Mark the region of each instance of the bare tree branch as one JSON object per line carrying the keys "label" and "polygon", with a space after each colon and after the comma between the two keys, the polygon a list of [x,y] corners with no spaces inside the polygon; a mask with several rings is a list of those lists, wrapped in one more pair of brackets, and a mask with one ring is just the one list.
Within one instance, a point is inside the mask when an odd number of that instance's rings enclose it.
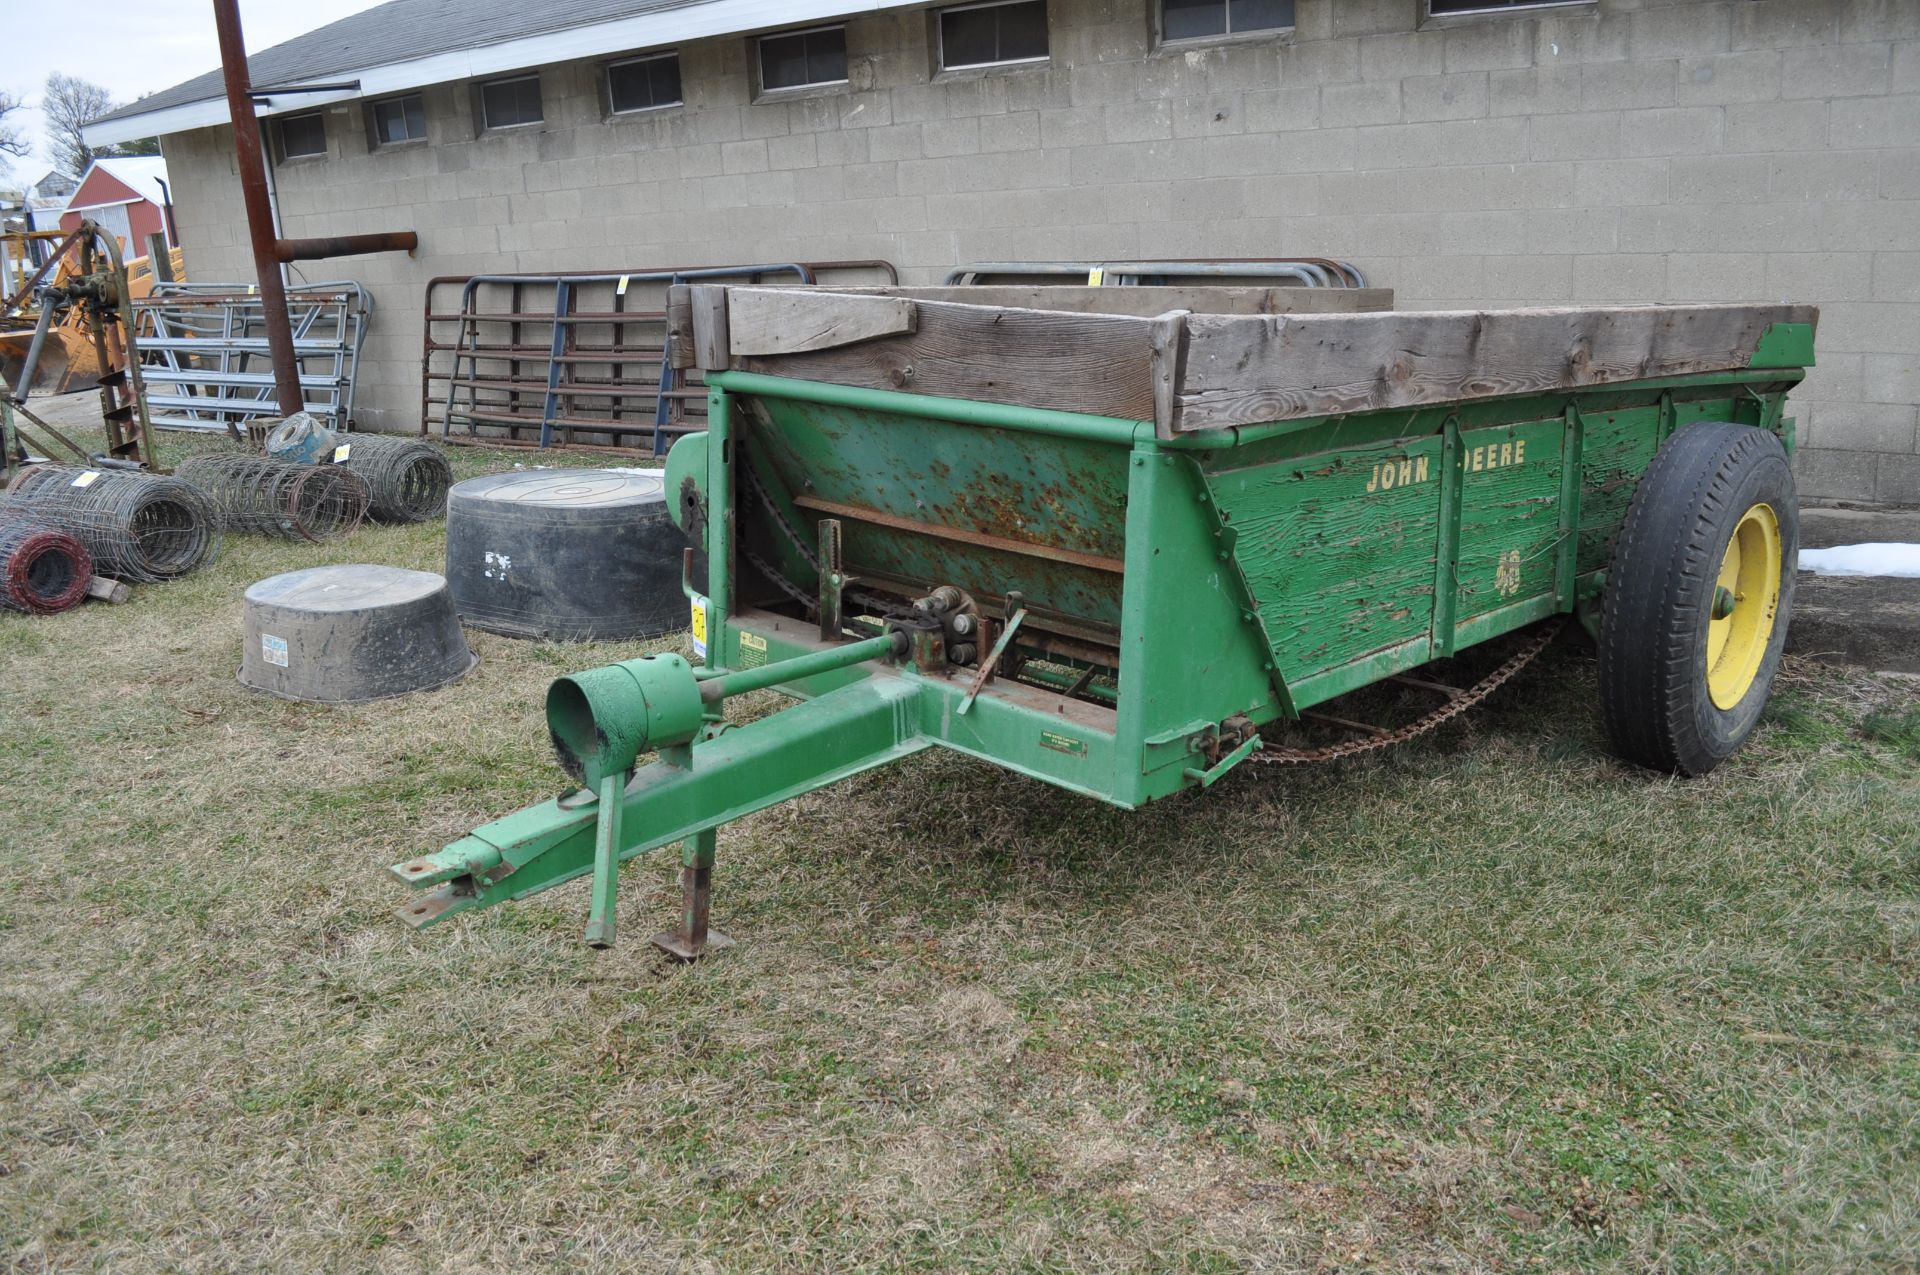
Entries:
{"label": "bare tree branch", "polygon": [[[19,99],[0,90],[0,156],[23,157],[30,153],[30,145],[17,126],[8,124],[7,117],[24,106]],[[5,167],[4,161],[0,159],[0,169]]]}
{"label": "bare tree branch", "polygon": [[48,76],[42,109],[47,121],[47,133],[56,166],[76,176],[82,175],[97,154],[112,154],[111,150],[97,152],[85,142],[81,129],[83,125],[112,109],[113,103],[106,89],[86,80],[56,72]]}

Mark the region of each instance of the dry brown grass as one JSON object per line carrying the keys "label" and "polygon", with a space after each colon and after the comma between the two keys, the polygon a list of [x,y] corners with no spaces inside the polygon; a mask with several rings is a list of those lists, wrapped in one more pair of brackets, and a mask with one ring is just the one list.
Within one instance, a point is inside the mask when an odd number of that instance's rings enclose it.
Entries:
{"label": "dry brown grass", "polygon": [[[294,565],[364,559],[435,568],[441,539],[434,528],[371,530],[319,549],[237,539],[207,574],[50,620],[0,619],[0,1250],[19,1270],[1101,1270],[1894,1269],[1914,1263],[1920,1224],[1920,795],[1903,735],[1863,724],[1912,707],[1912,685],[1797,666],[1755,744],[1706,782],[1676,783],[1616,765],[1597,738],[1590,659],[1576,643],[1557,648],[1468,722],[1378,760],[1302,772],[1239,774],[1211,793],[1124,815],[955,756],[927,755],[745,821],[723,833],[715,917],[742,945],[684,969],[632,941],[605,955],[582,948],[583,886],[415,935],[398,926],[385,865],[552,791],[538,704],[552,674],[642,649],[517,643],[476,634],[481,667],[447,690],[360,708],[315,708],[254,696],[235,685],[243,585]],[[626,870],[621,933],[646,934],[675,907],[673,865],[657,858]],[[459,452],[463,474],[503,459]]]}

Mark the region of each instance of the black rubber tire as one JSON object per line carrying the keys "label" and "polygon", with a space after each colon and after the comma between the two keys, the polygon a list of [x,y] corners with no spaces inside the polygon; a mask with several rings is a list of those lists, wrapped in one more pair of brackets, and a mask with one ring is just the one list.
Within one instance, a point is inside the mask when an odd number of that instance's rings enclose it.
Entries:
{"label": "black rubber tire", "polygon": [[[1680,429],[1660,448],[1632,498],[1609,568],[1598,646],[1599,687],[1607,733],[1620,756],[1639,765],[1689,776],[1705,775],[1737,749],[1753,731],[1769,697],[1790,622],[1797,562],[1797,495],[1789,461],[1777,436],[1765,430],[1735,423],[1702,422]],[[1723,711],[1710,697],[1706,673],[1707,640],[1716,580],[1730,539],[1745,512],[1762,501],[1774,509],[1781,533],[1782,564],[1779,603],[1769,643],[1754,681],[1737,705]]]}

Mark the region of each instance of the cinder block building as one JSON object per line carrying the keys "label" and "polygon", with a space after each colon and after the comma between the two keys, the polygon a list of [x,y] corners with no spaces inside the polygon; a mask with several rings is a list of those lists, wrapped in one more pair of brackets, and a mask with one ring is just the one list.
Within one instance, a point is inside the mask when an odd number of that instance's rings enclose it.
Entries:
{"label": "cinder block building", "polygon": [[[1789,300],[1820,304],[1819,367],[1797,397],[1802,491],[1813,497],[1920,504],[1920,0],[985,0],[597,0],[553,8],[489,0],[397,0],[253,56],[283,233],[298,236],[416,228],[420,251],[321,264],[308,277],[358,277],[381,307],[361,369],[362,426],[407,432],[418,427],[421,288],[434,275],[858,257],[889,258],[913,284],[973,260],[1315,255],[1354,261],[1404,309],[1678,301]],[[252,267],[218,73],[148,97],[89,126],[95,144],[161,133],[192,277],[249,279]]]}

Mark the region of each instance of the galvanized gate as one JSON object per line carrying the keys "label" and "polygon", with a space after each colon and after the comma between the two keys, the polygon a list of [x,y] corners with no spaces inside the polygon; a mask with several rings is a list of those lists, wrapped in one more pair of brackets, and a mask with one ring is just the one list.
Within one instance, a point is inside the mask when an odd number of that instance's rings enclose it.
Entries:
{"label": "galvanized gate", "polygon": [[[156,427],[199,430],[243,428],[251,419],[280,416],[268,350],[264,308],[256,288],[228,283],[161,283],[134,305],[136,336],[146,362],[143,370],[152,422]],[[331,429],[346,430],[351,424],[358,361],[373,304],[371,296],[355,281],[310,284],[286,291],[302,395],[307,410]]]}

